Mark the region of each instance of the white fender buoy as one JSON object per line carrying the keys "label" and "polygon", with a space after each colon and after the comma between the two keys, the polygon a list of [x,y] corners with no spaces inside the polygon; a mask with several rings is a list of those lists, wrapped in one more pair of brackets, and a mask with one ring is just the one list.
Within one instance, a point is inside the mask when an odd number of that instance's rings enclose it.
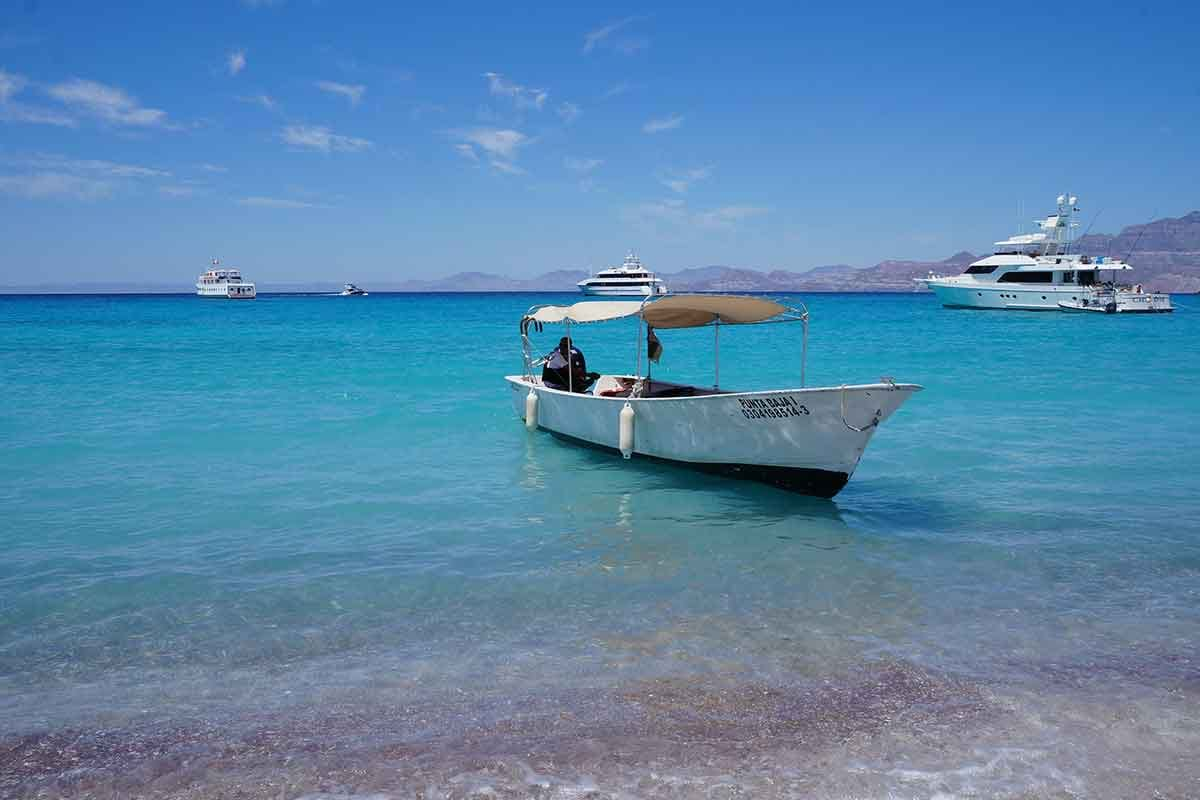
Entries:
{"label": "white fender buoy", "polygon": [[525,401],[525,423],[528,430],[536,430],[538,426],[537,417],[538,401],[538,397],[535,391],[531,389],[528,394]]}
{"label": "white fender buoy", "polygon": [[619,448],[624,458],[629,459],[634,451],[634,425],[635,413],[630,403],[626,402],[619,415]]}

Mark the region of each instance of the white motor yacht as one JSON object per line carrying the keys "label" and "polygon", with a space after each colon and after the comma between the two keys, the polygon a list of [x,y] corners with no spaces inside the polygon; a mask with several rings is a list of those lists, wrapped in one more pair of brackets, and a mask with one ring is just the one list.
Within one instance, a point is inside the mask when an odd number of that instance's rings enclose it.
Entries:
{"label": "white motor yacht", "polygon": [[[533,306],[521,320],[524,374],[507,376],[513,408],[530,430],[543,429],[560,436],[630,456],[674,462],[735,478],[758,480],[796,492],[828,498],[837,494],[849,480],[876,428],[922,387],[883,378],[877,383],[808,388],[805,384],[808,312],[802,308],[790,308],[770,299],[724,295],[675,295],[638,301],[587,301],[568,306]],[[803,331],[798,388],[745,391],[730,390],[719,385],[719,335],[725,327],[798,321]],[[576,374],[566,356],[555,371],[554,359],[534,359],[531,336],[546,324],[563,323],[569,337],[572,325],[630,318],[637,318],[639,344],[645,327],[647,350],[644,369],[640,343],[634,372],[623,374]],[[702,387],[652,379],[649,361],[663,354],[655,330],[712,327],[714,339],[714,385]],[[783,332],[787,325],[772,325],[770,330]]]}
{"label": "white motor yacht", "polygon": [[1134,268],[1120,258],[1096,257],[1072,251],[1072,231],[1078,224],[1071,219],[1078,210],[1076,197],[1064,194],[1057,197],[1057,211],[1036,223],[1040,231],[1028,234],[1018,234],[997,243],[995,254],[974,262],[959,276],[942,276],[931,272],[928,277],[917,280],[935,292],[945,307],[1020,310],[1108,310],[1112,313],[1157,313],[1174,311],[1168,294],[1142,292],[1141,286],[1118,282],[1118,272],[1123,276]]}
{"label": "white motor yacht", "polygon": [[200,275],[196,283],[197,295],[206,298],[233,299],[256,299],[256,288],[253,282],[244,281],[239,270],[231,268],[221,268],[219,259],[212,259],[213,268]]}
{"label": "white motor yacht", "polygon": [[367,296],[368,292],[358,287],[352,283],[345,283],[343,291],[339,294],[342,296]]}
{"label": "white motor yacht", "polygon": [[577,285],[583,294],[601,296],[627,296],[637,297],[666,295],[668,290],[663,280],[644,268],[641,260],[631,251],[625,258],[621,266],[600,271],[594,276],[579,282]]}

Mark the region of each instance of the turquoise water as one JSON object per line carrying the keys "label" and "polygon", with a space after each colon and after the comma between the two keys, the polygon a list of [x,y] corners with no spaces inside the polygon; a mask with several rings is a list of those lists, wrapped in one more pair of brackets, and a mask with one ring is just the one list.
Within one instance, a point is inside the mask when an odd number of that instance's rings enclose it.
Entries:
{"label": "turquoise water", "polygon": [[[316,792],[399,796],[684,797],[1200,796],[1200,376],[1200,302],[1177,297],[1177,314],[1144,318],[942,310],[928,294],[805,296],[812,315],[809,385],[897,378],[927,387],[881,427],[848,487],[832,502],[591,451],[525,429],[513,415],[503,375],[520,372],[519,314],[546,295],[372,296],[263,297],[253,303],[203,302],[191,297],[0,297],[0,795],[297,796]],[[748,389],[797,384],[800,331],[771,325],[721,335],[721,385]],[[711,382],[711,332],[666,332],[661,377]],[[576,330],[591,369],[626,372],[634,356],[634,330],[619,323]],[[539,341],[549,351],[560,332],[547,329]]]}

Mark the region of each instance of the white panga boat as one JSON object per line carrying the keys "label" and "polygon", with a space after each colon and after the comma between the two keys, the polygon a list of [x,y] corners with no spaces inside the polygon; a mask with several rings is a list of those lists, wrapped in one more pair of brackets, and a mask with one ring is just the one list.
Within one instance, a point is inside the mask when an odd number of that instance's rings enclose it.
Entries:
{"label": "white panga boat", "polygon": [[[1077,225],[1071,218],[1079,210],[1076,197],[1065,194],[1058,196],[1056,212],[1036,222],[1040,232],[1016,235],[995,243],[995,254],[974,262],[960,275],[944,276],[933,273],[916,281],[932,289],[945,307],[1018,310],[1093,311],[1097,305],[1108,313],[1162,313],[1174,311],[1168,294],[1142,292],[1141,286],[1121,285],[1116,282],[1117,272],[1125,274],[1134,268],[1120,258],[1096,257],[1072,251],[1072,231]],[[1112,271],[1113,280],[1106,285],[1099,276],[1105,271]]]}
{"label": "white panga boat", "polygon": [[644,268],[639,258],[631,251],[626,256],[621,266],[602,270],[595,275],[576,284],[584,295],[637,297],[665,295],[669,292],[663,280]]}
{"label": "white panga boat", "polygon": [[352,283],[345,283],[343,291],[339,294],[342,296],[367,296],[368,292],[358,287]]}
{"label": "white panga boat", "polygon": [[239,270],[235,268],[221,268],[219,259],[213,258],[212,263],[213,267],[200,275],[196,283],[197,295],[206,298],[237,299],[256,299],[256,285],[252,282],[244,281]]}
{"label": "white panga boat", "polygon": [[[570,439],[633,456],[671,461],[739,478],[758,480],[805,494],[833,498],[849,480],[876,428],[922,387],[884,378],[878,383],[809,388],[805,385],[808,313],[804,308],[792,308],[765,298],[721,295],[677,295],[640,301],[587,301],[568,306],[533,306],[521,320],[524,374],[506,376],[514,409],[530,430],[540,428]],[[632,374],[577,375],[570,367],[558,373],[570,384],[564,390],[547,385],[534,369],[549,366],[544,359],[535,359],[530,334],[551,323],[564,323],[569,338],[571,324],[594,323],[636,316],[639,343],[636,368]],[[719,387],[719,337],[723,327],[797,321],[803,329],[799,387],[762,391],[735,391]],[[649,356],[643,373],[641,342],[644,329],[648,348],[660,347],[654,330],[711,326],[714,334],[714,387],[702,387],[651,379]]]}

